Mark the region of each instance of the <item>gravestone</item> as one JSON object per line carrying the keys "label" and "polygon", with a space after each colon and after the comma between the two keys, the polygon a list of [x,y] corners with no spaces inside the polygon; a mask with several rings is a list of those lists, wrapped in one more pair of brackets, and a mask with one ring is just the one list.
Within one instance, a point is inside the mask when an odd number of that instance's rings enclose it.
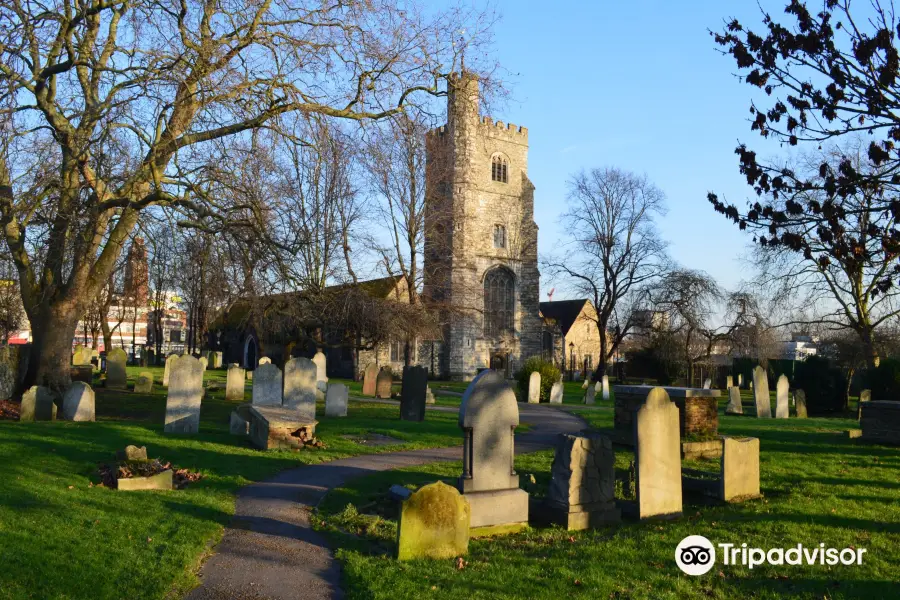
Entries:
{"label": "gravestone", "polygon": [[429,385],[427,388],[426,386],[426,401],[425,399],[426,404],[435,404],[435,397]]}
{"label": "gravestone", "polygon": [[283,402],[282,393],[282,372],[277,366],[270,363],[262,363],[255,371],[252,387],[252,404],[255,406],[282,406]]}
{"label": "gravestone", "polygon": [[581,387],[581,389],[585,390],[588,388],[589,382],[589,376],[587,377],[585,377],[585,379]]}
{"label": "gravestone", "polygon": [[63,397],[62,408],[62,418],[65,420],[83,422],[91,422],[95,421],[95,395],[90,385],[83,382],[73,382],[66,391]]}
{"label": "gravestone", "polygon": [[258,448],[263,450],[282,449],[299,449],[314,438],[316,421],[308,422],[300,417],[299,413],[295,410],[279,406],[254,406],[250,406],[250,440]]}
{"label": "gravestone", "polygon": [[316,383],[327,383],[328,379],[326,375],[327,360],[325,354],[319,350],[314,356],[312,360],[316,367]]}
{"label": "gravestone", "polygon": [[231,401],[243,401],[245,393],[245,370],[235,363],[231,363],[228,368],[226,378],[226,400]]}
{"label": "gravestone", "polygon": [[380,399],[390,399],[392,391],[391,388],[393,379],[391,371],[383,368],[378,374],[376,380],[376,397]]}
{"label": "gravestone", "polygon": [[871,401],[871,390],[865,389],[860,392],[858,400],[858,412],[857,419],[860,420],[862,415],[862,409],[863,403]]}
{"label": "gravestone", "polygon": [[601,381],[602,399],[608,401],[610,398],[610,394],[609,379],[607,375],[603,375]]}
{"label": "gravestone", "polygon": [[727,502],[758,497],[760,492],[759,438],[735,438],[725,436],[723,440],[723,451],[721,461],[721,488],[720,497]]}
{"label": "gravestone", "polygon": [[771,406],[766,371],[760,366],[756,366],[753,371],[753,387],[755,399],[757,417],[762,418],[771,418]]}
{"label": "gravestone", "polygon": [[706,378],[703,383],[702,389],[711,389],[711,383],[712,383],[710,378]]}
{"label": "gravestone", "polygon": [[174,364],[180,357],[178,354],[171,354],[166,358],[163,377],[163,386],[168,387],[171,370]]}
{"label": "gravestone", "polygon": [[348,406],[348,389],[346,385],[341,383],[334,383],[328,385],[325,402],[325,415],[329,417],[346,417]]}
{"label": "gravestone", "polygon": [[74,381],[79,381],[90,384],[93,379],[93,366],[89,364],[85,365],[73,365],[70,370],[71,379]]}
{"label": "gravestone", "polygon": [[775,417],[781,419],[789,418],[789,382],[787,377],[783,374],[779,376],[776,385],[776,412]]}
{"label": "gravestone", "polygon": [[107,356],[107,371],[106,388],[125,389],[127,380],[126,371],[127,354],[122,348],[114,348]]}
{"label": "gravestone", "polygon": [[[285,365],[284,376],[284,395],[282,404],[286,408],[293,409],[298,412],[298,419],[309,422],[315,420],[316,402],[316,365],[308,358],[301,357],[289,359]],[[275,367],[272,364],[262,368]],[[254,380],[255,389],[258,380]],[[257,404],[254,396],[254,404]]]}
{"label": "gravestone", "polygon": [[250,404],[241,404],[231,413],[230,420],[230,434],[235,435],[249,435],[250,431],[250,415],[249,410],[252,405]]}
{"label": "gravestone", "polygon": [[743,385],[743,381],[742,374],[738,374],[737,379],[737,383],[738,387],[744,386]]}
{"label": "gravestone", "polygon": [[590,384],[585,391],[584,400],[584,405],[594,405],[596,396],[596,384]]}
{"label": "gravestone", "polygon": [[808,416],[806,401],[805,391],[801,389],[797,389],[795,393],[795,406],[796,414],[797,418],[807,418]]}
{"label": "gravestone", "polygon": [[223,352],[219,351],[215,351],[212,358],[213,368],[222,368],[223,364]]}
{"label": "gravestone", "polygon": [[191,356],[182,356],[172,365],[168,390],[167,399],[164,432],[169,433],[197,433],[199,429],[200,411],[203,393],[203,368],[199,360]]}
{"label": "gravestone", "polygon": [[151,372],[145,372],[141,372],[135,384],[135,388],[134,389],[135,393],[152,393],[153,383],[153,376]]}
{"label": "gravestone", "polygon": [[377,365],[373,363],[369,363],[366,367],[364,372],[362,394],[365,396],[375,396],[376,392],[376,382],[379,371]]}
{"label": "gravestone", "polygon": [[425,417],[425,398],[427,386],[427,378],[428,372],[426,368],[421,366],[405,366],[403,370],[401,394],[400,415],[401,420],[410,421],[423,421]]}
{"label": "gravestone", "polygon": [[208,359],[206,356],[202,356],[198,359],[204,371],[207,370],[208,364]]}
{"label": "gravestone", "polygon": [[258,365],[272,364],[271,363],[271,359],[268,357],[260,357],[258,361]]}
{"label": "gravestone", "polygon": [[615,504],[615,455],[610,438],[597,434],[559,434],[551,470],[551,480],[544,508],[550,521],[561,525],[570,530],[581,530],[619,521],[622,514]]}
{"label": "gravestone", "polygon": [[76,347],[75,352],[73,356],[73,365],[91,365],[92,350],[91,348],[87,348],[79,344]]}
{"label": "gravestone", "polygon": [[551,389],[549,402],[552,404],[562,404],[563,398],[564,387],[562,382],[555,382]]}
{"label": "gravestone", "polygon": [[670,518],[682,516],[681,450],[678,407],[672,402],[664,389],[658,387],[651,390],[644,404],[638,410],[634,419],[636,498],[638,518]]}
{"label": "gravestone", "polygon": [[735,386],[732,386],[728,388],[729,390],[729,402],[726,408],[726,414],[743,414],[742,409],[742,404],[739,387]]}
{"label": "gravestone", "polygon": [[32,386],[23,395],[20,406],[19,422],[50,421],[55,421],[57,417],[57,407],[55,402],[56,396],[49,388],[42,386]]}
{"label": "gravestone", "polygon": [[446,559],[466,555],[468,547],[470,522],[470,509],[468,501],[456,489],[441,482],[437,482],[423,486],[402,503],[398,525],[398,560],[409,560],[425,558],[436,559]]}
{"label": "gravestone", "polygon": [[726,389],[730,389],[733,385],[733,378],[731,375],[727,375],[726,378]]}
{"label": "gravestone", "polygon": [[500,373],[491,369],[483,371],[473,380],[464,393],[459,412],[458,424],[464,433],[463,458],[463,471],[458,487],[469,502],[471,510],[471,526],[476,533],[480,528],[484,533],[500,525],[506,531],[518,530],[528,525],[528,494],[519,488],[519,478],[514,469],[514,429],[519,423],[519,412],[515,394]]}
{"label": "gravestone", "polygon": [[540,402],[541,382],[541,376],[539,372],[533,371],[529,377],[528,394],[527,399],[528,403],[534,403],[536,404]]}

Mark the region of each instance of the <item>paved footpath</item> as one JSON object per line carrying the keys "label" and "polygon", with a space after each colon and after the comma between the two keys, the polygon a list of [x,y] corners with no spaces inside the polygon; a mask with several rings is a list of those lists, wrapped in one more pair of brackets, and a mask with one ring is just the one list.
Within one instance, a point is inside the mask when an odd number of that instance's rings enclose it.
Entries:
{"label": "paved footpath", "polygon": [[[330,490],[354,478],[380,471],[443,461],[461,460],[461,447],[365,455],[287,470],[272,479],[242,488],[237,497],[235,515],[214,553],[203,565],[200,572],[201,584],[187,595],[186,600],[331,600],[345,597],[339,586],[340,568],[324,537],[313,530],[310,521],[310,513]],[[516,436],[516,453],[528,453],[552,446],[558,434],[578,432],[586,424],[576,416],[544,406],[520,405],[520,420],[532,426],[529,431]],[[453,407],[428,407],[434,410],[457,412]]]}

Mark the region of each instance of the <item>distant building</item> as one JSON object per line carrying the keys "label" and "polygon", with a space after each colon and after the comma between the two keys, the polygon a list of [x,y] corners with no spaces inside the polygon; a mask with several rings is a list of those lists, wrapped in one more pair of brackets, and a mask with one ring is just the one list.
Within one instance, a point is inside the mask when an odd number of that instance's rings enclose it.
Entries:
{"label": "distant building", "polygon": [[576,299],[540,303],[540,310],[543,321],[542,354],[546,359],[551,359],[562,369],[567,372],[574,372],[578,378],[594,371],[601,360],[601,349],[596,310],[590,299]]}
{"label": "distant building", "polygon": [[781,358],[788,360],[796,360],[800,361],[804,360],[810,356],[816,355],[818,350],[817,345],[818,340],[812,336],[805,334],[792,334],[790,341],[786,341],[782,343],[782,351]]}

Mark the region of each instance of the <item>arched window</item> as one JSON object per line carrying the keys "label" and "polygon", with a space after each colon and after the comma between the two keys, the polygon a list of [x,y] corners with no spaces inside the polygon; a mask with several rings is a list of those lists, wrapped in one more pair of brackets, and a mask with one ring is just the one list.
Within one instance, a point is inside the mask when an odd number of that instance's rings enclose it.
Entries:
{"label": "arched window", "polygon": [[507,159],[500,155],[495,155],[492,159],[492,180],[495,181],[504,183],[508,183],[508,163]]}
{"label": "arched window", "polygon": [[489,337],[498,337],[503,334],[514,332],[514,315],[515,305],[514,290],[515,286],[513,274],[509,270],[502,268],[496,268],[487,273],[484,280],[484,334]]}
{"label": "arched window", "polygon": [[506,230],[504,226],[499,224],[494,226],[493,233],[493,242],[494,248],[506,248]]}

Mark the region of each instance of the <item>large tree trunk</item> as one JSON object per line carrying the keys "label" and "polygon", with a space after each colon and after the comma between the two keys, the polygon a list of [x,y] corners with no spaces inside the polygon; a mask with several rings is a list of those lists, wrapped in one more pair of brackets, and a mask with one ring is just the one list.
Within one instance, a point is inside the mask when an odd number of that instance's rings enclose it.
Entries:
{"label": "large tree trunk", "polygon": [[35,385],[47,386],[61,395],[71,384],[71,373],[72,345],[78,320],[78,311],[68,305],[51,305],[41,309],[31,320],[33,339],[30,351],[27,370],[22,385],[22,392]]}

